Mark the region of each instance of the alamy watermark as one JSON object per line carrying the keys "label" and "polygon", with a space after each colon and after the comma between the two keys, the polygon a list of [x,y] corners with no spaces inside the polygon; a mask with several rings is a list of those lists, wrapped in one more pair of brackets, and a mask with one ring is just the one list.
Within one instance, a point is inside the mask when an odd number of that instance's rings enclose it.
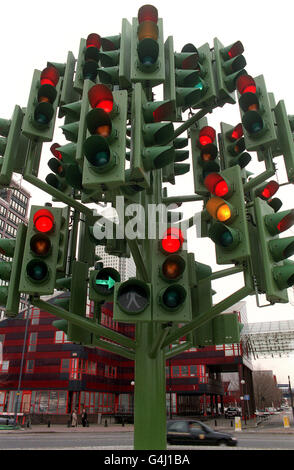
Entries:
{"label": "alamy watermark", "polygon": [[102,215],[94,225],[93,230],[93,235],[97,240],[110,239],[125,239],[133,240],[137,239],[141,240],[148,239],[148,240],[161,238],[164,234],[169,226],[177,226],[181,231],[186,241],[186,230],[193,225],[199,228],[200,220],[199,213],[188,219],[182,220],[179,211],[173,211],[179,207],[175,204],[148,204],[146,208],[140,204],[135,203],[125,206],[123,196],[116,196],[115,209],[115,216],[109,218]]}

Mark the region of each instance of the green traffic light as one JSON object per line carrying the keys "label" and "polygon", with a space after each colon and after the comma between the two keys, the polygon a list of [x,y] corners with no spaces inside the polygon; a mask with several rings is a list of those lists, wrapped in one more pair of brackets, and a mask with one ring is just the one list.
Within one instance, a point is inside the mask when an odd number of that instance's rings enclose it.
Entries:
{"label": "green traffic light", "polygon": [[27,276],[34,282],[44,282],[48,277],[48,268],[45,262],[38,260],[31,260],[27,265],[26,270]]}

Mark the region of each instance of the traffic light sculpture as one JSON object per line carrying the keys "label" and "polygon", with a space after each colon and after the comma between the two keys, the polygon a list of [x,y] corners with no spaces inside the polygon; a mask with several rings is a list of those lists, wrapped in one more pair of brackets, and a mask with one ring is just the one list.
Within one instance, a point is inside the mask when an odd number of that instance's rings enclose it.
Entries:
{"label": "traffic light sculpture", "polygon": [[163,83],[165,79],[163,32],[163,26],[162,19],[158,17],[158,11],[153,5],[144,5],[139,9],[137,17],[133,18],[132,25],[131,54],[131,81],[135,83],[139,82],[143,83],[147,81],[153,86]]}
{"label": "traffic light sculpture", "polygon": [[220,171],[220,165],[218,157],[218,149],[216,143],[216,133],[213,127],[207,125],[207,118],[200,119],[199,126],[190,128],[190,134],[192,155],[192,159],[194,183],[194,190],[196,194],[207,196],[209,195],[208,190],[204,183],[204,181],[207,175],[212,172],[214,173]]}
{"label": "traffic light sculpture", "polygon": [[[244,69],[246,62],[240,40],[225,48],[216,37],[211,48],[207,42],[197,49],[192,42],[184,45],[180,53],[175,52],[171,35],[164,43],[162,21],[153,5],[143,5],[130,25],[124,18],[120,34],[102,37],[96,32],[81,40],[77,60],[70,51],[65,63],[48,62],[45,70],[35,70],[26,108],[15,107],[11,120],[0,120],[0,155],[0,187],[10,186],[13,172],[21,173],[27,181],[65,203],[66,207],[32,206],[27,229],[21,224],[15,240],[0,239],[0,252],[13,260],[0,263],[0,276],[10,284],[0,288],[0,300],[9,315],[17,315],[20,293],[29,294],[31,304],[62,319],[57,325],[76,343],[99,347],[135,361],[134,414],[135,418],[134,449],[166,449],[166,389],[165,370],[166,360],[187,349],[193,334],[193,345],[197,347],[239,342],[241,325],[236,314],[223,313],[248,295],[264,293],[270,303],[288,302],[287,287],[294,285],[294,262],[288,259],[294,254],[294,237],[279,238],[294,222],[294,210],[280,211],[281,201],[274,196],[279,186],[273,177],[276,167],[272,159],[283,155],[289,183],[294,181],[294,117],[287,114],[283,100],[276,105],[273,93],[267,93],[263,76],[252,78]],[[132,219],[133,203],[139,204],[145,226],[137,231],[149,236],[133,238],[126,229],[121,237],[98,239],[96,229],[101,217],[87,203],[97,203],[99,207],[109,203],[121,215],[117,196],[121,197],[126,218],[123,228],[130,222],[138,229],[138,218]],[[187,221],[189,228],[195,225],[199,236],[208,236],[215,243],[217,263],[236,265],[213,273],[210,266],[197,262],[184,245],[184,227]],[[135,339],[101,325],[95,309],[94,318],[86,318],[87,293],[97,309],[107,300],[113,301],[113,319],[118,322],[136,324]],[[96,245],[104,245],[106,253],[119,256],[133,255],[138,276],[121,282],[119,273],[112,268],[96,264]],[[226,103],[234,103],[237,89],[242,122],[234,126],[222,123],[219,138],[219,158],[215,129],[209,125],[205,116]],[[187,139],[180,137],[186,131],[191,141],[194,190],[192,195],[168,195],[164,183],[175,184],[176,177],[189,172]],[[212,280],[243,272],[245,285],[217,303],[212,303]],[[67,144],[51,143],[50,175],[42,182],[38,177],[42,144],[53,141],[56,113],[64,122],[61,128]],[[203,210],[181,223],[173,219],[179,214],[170,210],[185,203],[202,201]],[[258,159],[267,169],[249,180],[246,169],[252,151],[256,151]],[[70,290],[70,298],[52,303],[39,298],[61,288]],[[168,203],[166,227],[162,230],[159,207]],[[163,84],[163,101],[156,101],[154,87]],[[148,217],[150,205],[156,208],[156,218]],[[156,227],[155,239],[149,233]]]}
{"label": "traffic light sculpture", "polygon": [[237,165],[218,173],[211,173],[205,179],[205,185],[212,196],[206,204],[206,209],[212,218],[212,223],[208,233],[209,237],[213,240],[216,245],[216,258],[218,264],[239,263],[249,259],[250,257],[250,247],[248,227],[245,209],[243,188],[240,167]]}
{"label": "traffic light sculpture", "polygon": [[277,138],[272,111],[270,105],[269,99],[263,75],[254,78],[249,75],[243,75],[238,77],[236,85],[238,92],[239,106],[241,115],[244,134],[245,146],[248,151],[258,150],[262,150],[269,147],[275,142]]}
{"label": "traffic light sculpture", "polygon": [[20,283],[19,288],[20,292],[35,295],[41,295],[52,294],[54,291],[56,276],[56,270],[58,262],[58,258],[60,238],[60,231],[62,219],[62,209],[58,208],[37,206],[32,206],[29,221],[24,249]]}
{"label": "traffic light sculpture", "polygon": [[[287,288],[291,287],[294,283],[294,263],[286,259],[294,254],[294,237],[279,238],[279,235],[289,229],[294,223],[294,210],[289,210],[276,212],[271,208],[267,202],[256,196],[254,202],[255,224],[252,228],[251,242],[253,254],[252,261],[254,274],[256,275],[258,292],[265,293],[268,301],[272,303],[283,303],[288,302]],[[258,240],[258,245],[255,241]]]}
{"label": "traffic light sculpture", "polygon": [[126,90],[116,91],[112,91],[104,85],[98,84],[89,89],[88,96],[91,109],[86,116],[86,120],[88,132],[83,147],[84,156],[83,177],[82,184],[85,189],[100,189],[105,191],[123,185],[125,178],[125,158],[126,136],[127,104],[128,98]]}
{"label": "traffic light sculpture", "polygon": [[34,71],[31,88],[22,127],[23,134],[29,138],[37,141],[46,142],[50,142],[53,137],[56,116],[59,103],[62,80],[57,69],[53,66],[49,66],[41,71],[37,70]]}

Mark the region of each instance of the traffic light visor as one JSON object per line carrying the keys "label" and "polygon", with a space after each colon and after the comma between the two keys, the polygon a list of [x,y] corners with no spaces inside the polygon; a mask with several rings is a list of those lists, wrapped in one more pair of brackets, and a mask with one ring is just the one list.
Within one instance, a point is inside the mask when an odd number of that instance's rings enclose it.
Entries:
{"label": "traffic light visor", "polygon": [[216,133],[214,129],[213,128],[209,126],[206,126],[202,128],[199,133],[199,142],[201,146],[206,146],[204,145],[210,144],[214,142],[216,137]]}
{"label": "traffic light visor", "polygon": [[48,66],[50,67],[46,67],[41,73],[40,81],[41,85],[49,84],[50,85],[54,87],[58,84],[59,78],[59,73],[57,69],[53,66]]}
{"label": "traffic light visor", "polygon": [[229,186],[225,179],[218,173],[211,173],[206,176],[206,177],[204,181],[204,184],[209,191],[211,193],[219,197],[225,197],[229,195],[231,191]]}
{"label": "traffic light visor", "polygon": [[226,222],[228,223],[233,217],[233,211],[231,207],[226,201],[221,198],[216,196],[212,198],[207,202],[206,207],[207,210],[212,217],[220,222]]}
{"label": "traffic light visor", "polygon": [[89,90],[88,95],[89,101],[92,108],[98,108],[103,109],[105,112],[109,113],[112,111],[113,107],[113,96],[111,90],[106,86],[102,84],[99,84],[95,85]]}
{"label": "traffic light visor", "polygon": [[159,22],[158,21],[158,10],[152,5],[147,4],[147,5],[142,6],[138,11],[138,20],[139,24],[146,21],[151,21],[155,23]]}
{"label": "traffic light visor", "polygon": [[236,84],[237,89],[241,95],[250,92],[255,94],[256,92],[256,85],[255,81],[252,76],[248,75],[242,75],[238,77]]}
{"label": "traffic light visor", "polygon": [[94,48],[100,49],[101,45],[101,39],[99,35],[95,33],[92,33],[88,35],[86,42],[86,46],[87,48],[92,47],[96,47]]}

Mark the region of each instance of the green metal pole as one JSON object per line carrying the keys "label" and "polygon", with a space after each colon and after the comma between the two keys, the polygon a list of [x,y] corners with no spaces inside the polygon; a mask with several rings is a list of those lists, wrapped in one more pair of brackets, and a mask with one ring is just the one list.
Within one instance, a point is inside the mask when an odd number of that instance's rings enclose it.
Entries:
{"label": "green metal pole", "polygon": [[151,358],[148,353],[151,349],[155,339],[159,334],[160,325],[148,323],[136,324],[136,341],[135,378],[134,425],[134,450],[166,450],[166,393],[165,370],[165,355],[163,349],[158,350],[156,356]]}

